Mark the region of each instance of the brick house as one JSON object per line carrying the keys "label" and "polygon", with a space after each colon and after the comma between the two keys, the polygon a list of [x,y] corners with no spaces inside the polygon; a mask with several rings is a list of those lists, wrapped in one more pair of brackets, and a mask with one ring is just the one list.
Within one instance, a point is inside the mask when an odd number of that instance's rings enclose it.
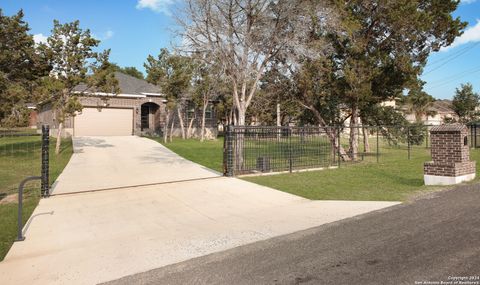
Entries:
{"label": "brick house", "polygon": [[[85,84],[81,84],[74,88],[74,92],[78,92],[79,100],[83,106],[82,111],[65,121],[62,136],[117,136],[140,135],[163,135],[165,128],[172,123],[166,121],[166,99],[159,87],[142,80],[116,71],[115,76],[119,83],[120,94],[97,92],[89,88]],[[38,125],[47,124],[51,125],[51,134],[56,137],[58,125],[55,113],[50,102],[43,102],[38,109]],[[210,119],[206,120],[207,133],[216,137],[216,119],[214,114],[210,114]],[[192,111],[184,107],[183,117],[185,122],[189,121]],[[180,135],[180,124],[174,123],[174,135]],[[195,116],[193,125],[197,127],[200,123],[200,117]],[[196,129],[192,133],[193,137],[199,133]],[[194,107],[193,114],[197,112]],[[175,116],[173,120],[179,120]]]}

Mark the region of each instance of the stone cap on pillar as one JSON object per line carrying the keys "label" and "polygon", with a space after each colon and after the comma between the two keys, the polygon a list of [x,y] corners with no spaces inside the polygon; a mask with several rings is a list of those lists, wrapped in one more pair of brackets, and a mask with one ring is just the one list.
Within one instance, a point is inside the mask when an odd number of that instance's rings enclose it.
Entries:
{"label": "stone cap on pillar", "polygon": [[435,126],[430,129],[430,133],[437,133],[450,132],[448,133],[455,132],[461,132],[467,130],[467,128],[465,125],[461,124],[450,124],[446,125],[443,125]]}

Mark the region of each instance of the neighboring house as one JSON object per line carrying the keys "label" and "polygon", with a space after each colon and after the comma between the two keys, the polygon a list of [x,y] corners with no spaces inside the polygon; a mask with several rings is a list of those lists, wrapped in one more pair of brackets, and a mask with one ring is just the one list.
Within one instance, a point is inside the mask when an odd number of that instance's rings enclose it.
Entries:
{"label": "neighboring house", "polygon": [[[64,124],[64,131],[61,136],[117,136],[140,135],[163,135],[166,125],[166,99],[159,87],[142,80],[119,72],[115,72],[115,76],[119,83],[120,93],[116,94],[110,93],[98,92],[82,83],[73,90],[79,94],[79,100],[83,106],[82,111],[72,118],[68,118]],[[39,105],[38,120],[39,124],[49,124],[51,127],[51,135],[56,136],[58,123],[51,103],[46,102]],[[207,127],[211,129],[216,129],[216,121],[211,121]],[[174,135],[178,134],[179,124],[175,124]],[[216,135],[216,130],[211,132]]]}
{"label": "neighboring house", "polygon": [[[443,124],[446,120],[451,119],[457,120],[459,119],[457,115],[453,110],[452,105],[452,100],[436,100],[432,105],[429,110],[435,112],[435,115],[431,116],[422,116],[421,121],[426,125],[439,125]],[[410,122],[416,122],[415,114],[409,114],[404,112],[406,119]]]}

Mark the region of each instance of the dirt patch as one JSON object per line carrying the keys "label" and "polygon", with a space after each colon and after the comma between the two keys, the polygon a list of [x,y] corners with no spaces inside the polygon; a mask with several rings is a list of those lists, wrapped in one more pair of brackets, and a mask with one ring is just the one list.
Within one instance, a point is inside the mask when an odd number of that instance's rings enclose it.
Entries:
{"label": "dirt patch", "polygon": [[0,200],[0,205],[5,204],[14,203],[18,202],[18,195],[16,192],[15,194],[11,194],[4,197]]}

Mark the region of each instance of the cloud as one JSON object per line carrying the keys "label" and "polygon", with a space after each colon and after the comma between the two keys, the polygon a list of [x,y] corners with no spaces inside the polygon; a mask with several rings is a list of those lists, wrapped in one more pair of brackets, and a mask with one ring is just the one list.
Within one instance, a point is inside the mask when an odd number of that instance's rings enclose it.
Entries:
{"label": "cloud", "polygon": [[173,5],[175,2],[175,0],[138,0],[138,2],[136,6],[137,9],[150,9],[155,12],[167,14],[165,15],[171,15],[171,13],[169,9],[169,6]]}
{"label": "cloud", "polygon": [[46,36],[41,33],[33,35],[33,39],[36,44],[45,43],[47,42],[47,36]]}
{"label": "cloud", "polygon": [[100,34],[101,33],[92,33],[92,37],[98,40],[104,41],[112,38],[114,35],[115,34],[113,30],[109,29],[105,32]]}
{"label": "cloud", "polygon": [[475,2],[478,0],[461,0],[461,4],[470,4]]}
{"label": "cloud", "polygon": [[114,32],[111,30],[107,30],[104,35],[103,40],[107,40],[113,37],[114,36]]}
{"label": "cloud", "polygon": [[446,51],[465,44],[476,42],[480,42],[480,20],[477,20],[477,23],[473,26],[468,27],[461,36],[456,38],[453,43],[449,46],[441,49],[441,51]]}

